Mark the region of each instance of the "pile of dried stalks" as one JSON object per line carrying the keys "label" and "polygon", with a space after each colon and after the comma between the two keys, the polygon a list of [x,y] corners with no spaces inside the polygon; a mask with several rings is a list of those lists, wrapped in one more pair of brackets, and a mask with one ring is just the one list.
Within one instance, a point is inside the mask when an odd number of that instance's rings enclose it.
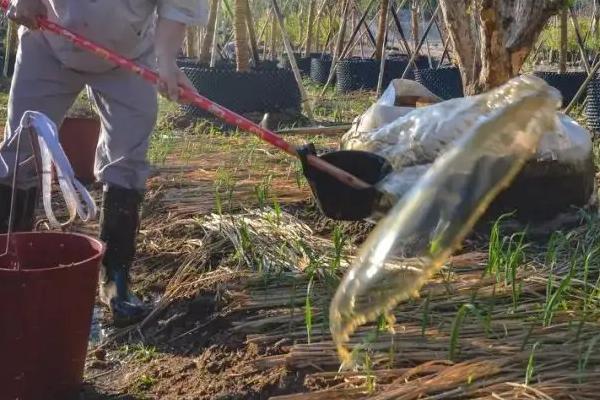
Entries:
{"label": "pile of dried stalks", "polygon": [[[147,255],[142,261],[146,265],[153,265],[153,254],[164,264],[170,253],[172,256],[169,262],[179,266],[168,282],[165,292],[155,310],[142,324],[143,327],[155,319],[167,306],[177,299],[190,297],[197,293],[200,288],[212,287],[219,282],[229,281],[235,277],[258,275],[262,284],[270,279],[281,283],[285,276],[302,276],[308,269],[322,275],[337,255],[332,242],[315,236],[307,225],[292,215],[281,210],[266,208],[231,215],[211,214],[196,218],[180,219],[166,225],[162,224],[152,225],[142,232],[143,240],[142,248]],[[347,262],[339,253],[337,263],[337,267],[345,267]],[[165,249],[172,249],[169,253],[165,253]]]}
{"label": "pile of dried stalks", "polygon": [[[555,235],[547,247],[526,253],[527,246],[519,235],[504,238],[497,231],[492,233],[489,253],[470,253],[457,258],[423,290],[422,297],[397,307],[395,326],[386,326],[386,321],[359,329],[351,340],[356,366],[352,371],[338,371],[339,360],[327,329],[328,305],[332,292],[326,283],[318,281],[307,291],[307,278],[302,278],[263,286],[249,285],[248,289],[252,294],[246,307],[270,311],[236,323],[234,329],[247,333],[248,342],[281,348],[280,354],[260,358],[254,363],[264,370],[282,365],[290,370],[307,372],[305,383],[312,392],[273,398],[278,400],[347,399],[354,398],[393,399],[592,399],[598,397],[593,385],[600,376],[600,356],[596,349],[600,337],[598,285],[600,266],[597,224],[569,233]],[[305,300],[309,293],[320,301],[310,303],[310,323],[308,325]]]}

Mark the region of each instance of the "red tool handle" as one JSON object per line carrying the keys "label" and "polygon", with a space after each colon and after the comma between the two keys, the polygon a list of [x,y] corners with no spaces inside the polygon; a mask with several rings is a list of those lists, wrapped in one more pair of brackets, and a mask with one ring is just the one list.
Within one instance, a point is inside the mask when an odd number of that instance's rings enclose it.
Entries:
{"label": "red tool handle", "polygon": [[[246,118],[235,113],[217,104],[186,87],[180,85],[179,92],[179,98],[188,102],[214,115],[220,119],[243,130],[250,132],[267,142],[291,155],[298,157],[296,149],[289,143],[273,132],[260,126]],[[160,83],[160,76],[154,71],[132,61],[63,27],[40,16],[38,23],[41,29],[52,32],[65,38],[77,46],[113,63],[122,68],[138,75],[154,84]],[[331,175],[340,181],[358,189],[371,187],[368,184],[345,171],[314,156],[308,154],[307,161],[309,165]],[[8,10],[9,0],[1,0],[0,7]]]}

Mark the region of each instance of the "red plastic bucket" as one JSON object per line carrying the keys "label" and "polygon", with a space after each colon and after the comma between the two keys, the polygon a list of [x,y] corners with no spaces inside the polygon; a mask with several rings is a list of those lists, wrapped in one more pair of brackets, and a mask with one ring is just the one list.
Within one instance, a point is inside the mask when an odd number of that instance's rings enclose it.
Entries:
{"label": "red plastic bucket", "polygon": [[[10,254],[0,257],[0,399],[40,400],[77,398],[81,387],[91,324],[100,264],[104,251],[104,245],[99,241],[83,235],[41,232],[12,234]],[[0,253],[4,253],[7,235],[0,235]],[[13,269],[18,262],[20,270]]]}
{"label": "red plastic bucket", "polygon": [[62,147],[73,168],[75,175],[81,182],[86,184],[95,182],[96,178],[94,172],[96,150],[100,134],[101,124],[99,120],[91,118],[70,117],[64,119],[59,131],[59,139]]}

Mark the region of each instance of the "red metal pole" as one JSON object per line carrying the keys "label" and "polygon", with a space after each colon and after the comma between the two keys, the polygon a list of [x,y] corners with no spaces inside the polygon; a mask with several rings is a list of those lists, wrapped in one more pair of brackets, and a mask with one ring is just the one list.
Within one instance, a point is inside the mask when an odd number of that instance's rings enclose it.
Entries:
{"label": "red metal pole", "polygon": [[[273,132],[224,107],[217,104],[188,88],[180,85],[179,92],[179,99],[190,103],[212,114],[222,120],[243,130],[253,133],[261,139],[293,156],[299,157],[296,149],[281,137]],[[39,18],[38,23],[41,29],[52,32],[65,38],[79,47],[113,63],[122,68],[138,75],[149,82],[157,85],[160,81],[160,77],[155,71],[140,65],[120,55],[105,47],[95,43],[59,25],[44,18]],[[309,154],[307,161],[311,166],[331,175],[340,181],[354,188],[368,188],[370,185],[341,169]],[[6,10],[9,5],[8,0],[0,0],[0,7]]]}

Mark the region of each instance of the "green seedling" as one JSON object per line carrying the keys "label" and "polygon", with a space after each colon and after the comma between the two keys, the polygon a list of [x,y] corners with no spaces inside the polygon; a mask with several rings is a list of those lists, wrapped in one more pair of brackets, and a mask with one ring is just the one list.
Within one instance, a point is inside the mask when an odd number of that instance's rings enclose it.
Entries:
{"label": "green seedling", "polygon": [[336,224],[333,231],[334,256],[334,257],[331,263],[332,272],[335,273],[338,271],[341,266],[341,262],[345,246],[347,242],[347,239],[340,224]]}
{"label": "green seedling", "polygon": [[136,381],[136,388],[140,391],[146,391],[156,384],[157,380],[154,378],[144,374],[139,377]]}
{"label": "green seedling", "polygon": [[591,339],[589,343],[586,352],[582,355],[584,356],[579,358],[578,363],[579,383],[582,383],[585,372],[586,372],[589,359],[592,354],[597,343],[600,338],[600,335],[596,335]]}
{"label": "green seedling", "polygon": [[132,356],[132,358],[138,361],[144,362],[148,362],[152,360],[156,355],[156,348],[152,346],[147,346],[142,343],[138,343],[133,345],[126,345],[121,348],[121,352],[127,356]]}
{"label": "green seedling", "polygon": [[487,320],[480,312],[475,305],[468,303],[462,305],[458,311],[451,328],[451,333],[449,351],[449,359],[454,361],[459,352],[459,348],[458,344],[460,335],[460,330],[465,319],[467,315],[467,313],[471,313],[477,317],[484,327],[487,335],[490,330]]}
{"label": "green seedling", "polygon": [[276,220],[276,225],[278,226],[282,225],[281,224],[282,211],[280,203],[276,200],[278,199],[273,199],[273,209],[275,214]]}
{"label": "green seedling", "polygon": [[233,196],[236,184],[233,176],[231,172],[225,169],[219,168],[216,174],[216,178],[214,183],[215,199],[215,206],[216,212],[220,215],[222,215],[224,211],[224,201],[227,201],[228,211],[231,213],[233,201]]}
{"label": "green seedling", "polygon": [[376,382],[376,378],[374,374],[373,375],[373,370],[371,358],[368,352],[365,352],[365,360],[364,367],[366,376],[365,387],[366,385],[366,390],[368,394],[373,394],[375,391]]}
{"label": "green seedling", "polygon": [[311,297],[312,299],[312,292],[311,294],[313,283],[313,277],[311,276],[307,286],[306,294],[305,299],[305,324],[307,336],[307,343],[309,344],[311,343],[312,327],[313,323],[312,304]]}
{"label": "green seedling", "polygon": [[430,322],[429,309],[431,296],[431,292],[429,292],[424,302],[423,309],[421,325],[421,335],[424,336],[427,328]]}
{"label": "green seedling", "polygon": [[525,377],[525,385],[529,385],[533,376],[535,369],[535,352],[540,342],[536,342],[532,347],[528,360]]}
{"label": "green seedling", "polygon": [[257,197],[259,207],[262,211],[266,205],[270,196],[270,192],[272,180],[272,175],[267,176],[269,177],[264,178],[260,184],[255,187],[255,193]]}
{"label": "green seedling", "polygon": [[570,288],[576,264],[572,263],[569,273],[562,281],[557,290],[553,294],[551,285],[547,290],[549,290],[547,293],[547,300],[545,306],[544,305],[543,322],[544,326],[549,326],[551,323],[555,312],[558,306],[561,302],[566,293]]}

